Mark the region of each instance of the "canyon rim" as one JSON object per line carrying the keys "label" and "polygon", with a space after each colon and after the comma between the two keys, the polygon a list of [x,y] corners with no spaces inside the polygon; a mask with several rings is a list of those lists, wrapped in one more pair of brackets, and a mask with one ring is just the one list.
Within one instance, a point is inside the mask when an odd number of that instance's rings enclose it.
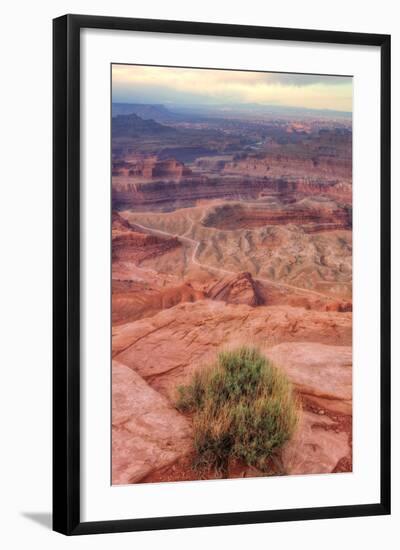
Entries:
{"label": "canyon rim", "polygon": [[[123,484],[304,474],[330,474],[352,471],[352,81],[350,77],[113,64],[111,119],[112,199],[112,484]],[[296,420],[282,435],[283,416],[289,393]],[[288,393],[274,393],[280,382],[263,388],[267,372],[273,372]],[[245,379],[246,368],[260,376],[257,381]],[[220,407],[230,422],[221,429]],[[192,397],[189,405],[182,406],[181,395]],[[192,400],[196,388],[202,395],[196,403]]]}

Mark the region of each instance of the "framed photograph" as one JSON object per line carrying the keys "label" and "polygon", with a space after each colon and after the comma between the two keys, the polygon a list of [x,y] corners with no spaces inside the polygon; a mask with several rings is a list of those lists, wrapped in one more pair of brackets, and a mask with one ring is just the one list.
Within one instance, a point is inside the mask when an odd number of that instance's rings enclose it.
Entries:
{"label": "framed photograph", "polygon": [[54,530],[68,535],[390,514],[390,36],[384,35],[74,15],[54,19],[54,511]]}

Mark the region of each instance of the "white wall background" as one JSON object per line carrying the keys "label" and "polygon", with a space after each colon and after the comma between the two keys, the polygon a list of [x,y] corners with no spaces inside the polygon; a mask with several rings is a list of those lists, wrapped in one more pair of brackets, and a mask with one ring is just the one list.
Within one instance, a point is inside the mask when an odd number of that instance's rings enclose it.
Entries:
{"label": "white wall background", "polygon": [[212,528],[204,529],[67,538],[50,531],[51,489],[51,138],[52,95],[51,74],[52,39],[51,18],[67,13],[75,13],[205,21],[383,33],[392,33],[393,129],[392,133],[393,229],[393,282],[400,279],[400,216],[395,217],[399,207],[400,147],[400,46],[399,9],[397,0],[363,1],[336,0],[328,3],[317,0],[283,0],[271,3],[254,0],[235,3],[229,0],[202,0],[196,3],[154,0],[138,3],[98,0],[94,3],[86,0],[28,2],[14,1],[2,7],[1,51],[2,58],[0,116],[2,143],[0,218],[1,253],[0,288],[2,375],[0,387],[1,429],[0,543],[7,549],[31,547],[47,549],[72,548],[144,548],[187,549],[229,547],[233,549],[257,547],[306,549],[360,548],[364,550],[380,548],[397,549],[400,536],[400,432],[399,365],[400,291],[393,285],[393,475],[393,516],[387,517]]}

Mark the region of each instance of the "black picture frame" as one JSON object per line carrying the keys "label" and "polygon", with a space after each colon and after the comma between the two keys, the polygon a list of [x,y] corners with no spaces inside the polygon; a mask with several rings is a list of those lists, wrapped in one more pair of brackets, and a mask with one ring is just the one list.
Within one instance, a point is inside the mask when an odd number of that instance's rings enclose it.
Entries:
{"label": "black picture frame", "polygon": [[[53,20],[53,281],[53,530],[70,535],[209,526],[382,515],[390,513],[390,35],[385,35],[223,24],[78,15],[66,15]],[[80,517],[80,31],[85,28],[108,29],[225,37],[269,39],[285,41],[300,41],[381,47],[381,170],[380,174],[381,212],[381,267],[381,372],[380,376],[381,424],[380,473],[381,493],[379,502],[358,505],[228,513],[89,522],[81,522]]]}

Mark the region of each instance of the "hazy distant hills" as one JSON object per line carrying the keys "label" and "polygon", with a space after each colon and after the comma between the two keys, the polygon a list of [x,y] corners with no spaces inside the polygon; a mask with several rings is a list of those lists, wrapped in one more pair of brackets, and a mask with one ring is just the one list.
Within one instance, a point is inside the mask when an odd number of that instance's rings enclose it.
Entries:
{"label": "hazy distant hills", "polygon": [[112,103],[112,116],[135,114],[145,120],[152,120],[164,124],[174,123],[188,121],[195,122],[218,118],[228,119],[243,117],[250,119],[259,117],[267,119],[276,118],[294,118],[298,119],[309,118],[319,118],[351,120],[352,112],[337,111],[325,109],[316,109],[288,106],[255,104],[257,103],[218,105],[175,105],[167,107],[162,104],[124,103]]}
{"label": "hazy distant hills", "polygon": [[212,154],[218,151],[235,146],[235,151],[244,138],[233,136],[227,140],[223,132],[215,129],[206,129],[176,128],[166,124],[162,124],[152,119],[144,119],[133,113],[128,114],[120,114],[113,117],[112,126],[113,153],[121,154],[125,147],[131,147],[135,142],[137,150],[153,154],[157,153],[160,158],[173,158],[182,162],[188,162],[202,155]]}
{"label": "hazy distant hills", "polygon": [[175,136],[179,134],[178,130],[172,127],[161,124],[152,119],[143,119],[133,112],[128,114],[119,114],[113,118],[112,125],[112,136],[117,137],[134,138],[157,135],[158,136]]}
{"label": "hazy distant hills", "polygon": [[181,115],[189,114],[213,118],[239,118],[242,116],[249,118],[261,117],[267,119],[276,118],[281,118],[285,119],[290,118],[299,119],[310,118],[324,118],[337,119],[335,118],[351,119],[352,112],[338,111],[326,109],[316,109],[292,106],[272,105],[268,105],[253,103],[239,103],[241,104],[211,105],[186,105],[174,106],[174,109]]}
{"label": "hazy distant hills", "polygon": [[[188,109],[187,114],[177,113],[161,104],[113,104],[112,134],[113,152],[117,155],[123,155],[125,150],[135,144],[136,150],[157,155],[161,158],[173,158],[184,163],[191,162],[200,156],[223,154],[235,154],[244,150],[246,146],[253,147],[268,137],[279,144],[297,143],[311,137],[304,132],[286,132],[286,122],[292,120],[301,120],[300,116],[286,114],[287,119],[277,113],[273,115],[258,114],[255,106],[239,112],[233,106],[225,111],[214,111],[214,115],[203,116],[201,124],[190,124],[195,120],[197,115]],[[351,119],[336,119],[331,115],[332,123],[340,128],[350,127]],[[172,122],[173,118],[181,116],[188,124]],[[135,109],[138,113],[128,112]],[[326,122],[321,118],[323,126]]]}
{"label": "hazy distant hills", "polygon": [[161,104],[114,103],[112,105],[112,116],[115,117],[119,115],[126,115],[135,114],[145,120],[149,120],[151,119],[157,122],[166,124],[183,121],[187,119],[185,115],[171,111]]}

